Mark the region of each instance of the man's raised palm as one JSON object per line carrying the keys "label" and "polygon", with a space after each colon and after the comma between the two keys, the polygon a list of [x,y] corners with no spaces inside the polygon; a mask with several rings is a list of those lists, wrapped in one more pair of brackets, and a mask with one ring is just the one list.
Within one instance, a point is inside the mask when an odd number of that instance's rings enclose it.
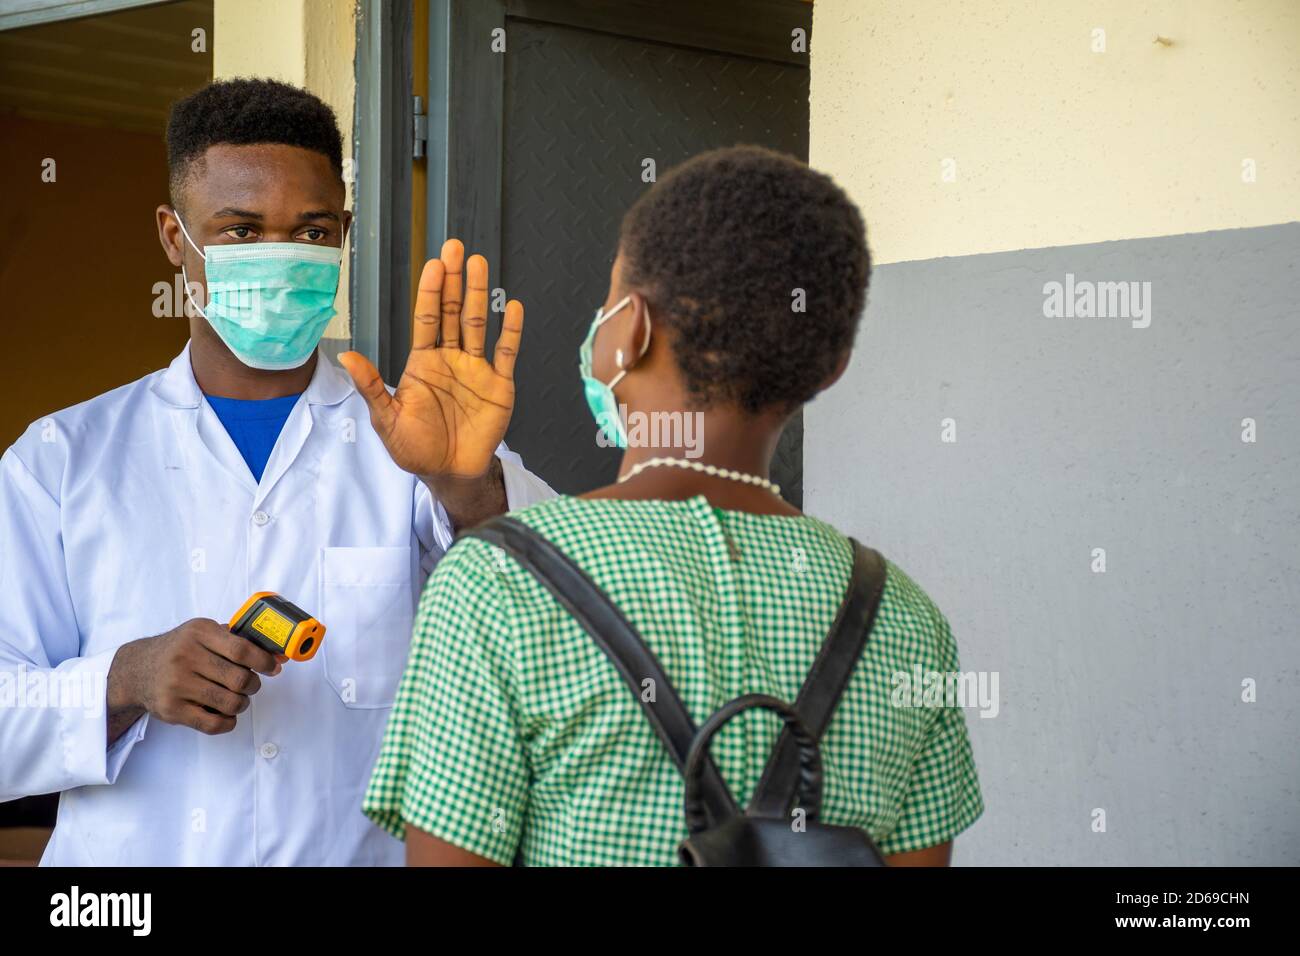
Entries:
{"label": "man's raised palm", "polygon": [[[463,245],[455,239],[445,242],[440,259],[429,260],[423,271],[416,303],[412,349],[394,394],[390,395],[374,365],[357,352],[347,352],[339,358],[369,406],[372,423],[394,461],[405,470],[424,478],[445,477],[472,478],[485,474],[507,429],[514,403],[513,371],[523,324],[523,305],[513,300],[507,304],[503,326],[490,363],[485,356],[488,295],[488,264],[482,256],[472,256],[465,263]],[[465,293],[462,300],[462,263],[465,268]]]}

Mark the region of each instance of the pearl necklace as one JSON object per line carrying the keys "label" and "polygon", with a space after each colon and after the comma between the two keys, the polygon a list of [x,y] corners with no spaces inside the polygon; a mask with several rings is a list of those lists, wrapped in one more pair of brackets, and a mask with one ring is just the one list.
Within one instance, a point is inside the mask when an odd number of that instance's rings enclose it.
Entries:
{"label": "pearl necklace", "polygon": [[780,496],[780,486],[759,476],[679,458],[667,457],[659,457],[637,464],[625,475],[619,478],[617,483],[626,482],[648,468],[663,466],[684,468],[701,472],[709,475],[751,484],[768,490],[775,495]]}

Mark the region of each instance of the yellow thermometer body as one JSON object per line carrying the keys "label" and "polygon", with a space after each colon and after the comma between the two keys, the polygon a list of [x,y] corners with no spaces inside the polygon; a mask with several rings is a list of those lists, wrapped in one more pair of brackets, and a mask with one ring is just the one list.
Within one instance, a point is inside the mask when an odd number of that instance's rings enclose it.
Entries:
{"label": "yellow thermometer body", "polygon": [[321,645],[326,629],[317,619],[274,592],[258,592],[251,596],[231,618],[229,625],[231,631],[246,638],[270,653],[283,656],[295,661],[305,661],[313,657]]}

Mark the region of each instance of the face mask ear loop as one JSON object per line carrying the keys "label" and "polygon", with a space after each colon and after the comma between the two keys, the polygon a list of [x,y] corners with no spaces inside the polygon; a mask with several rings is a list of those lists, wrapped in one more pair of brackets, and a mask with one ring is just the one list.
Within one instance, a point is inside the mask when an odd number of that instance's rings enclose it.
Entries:
{"label": "face mask ear loop", "polygon": [[337,299],[338,292],[341,285],[341,277],[343,264],[346,259],[346,251],[350,229],[344,232],[341,244],[339,248],[339,260],[340,271],[336,283],[334,294],[334,298],[331,302]]}
{"label": "face mask ear loop", "polygon": [[206,319],[207,317],[205,311],[199,307],[197,303],[194,299],[189,289],[189,285],[187,273],[183,262],[182,264],[182,273],[185,297],[199,315]]}
{"label": "face mask ear loop", "polygon": [[177,211],[173,209],[173,213],[180,227],[185,238],[198,254],[206,261],[206,255],[193,241],[188,232],[182,219]]}
{"label": "face mask ear loop", "polygon": [[[646,324],[644,340],[638,359],[642,358],[648,352],[651,334],[651,327],[648,306],[646,306]],[[616,358],[621,370],[607,386],[612,389],[625,377],[629,370],[623,366],[623,357],[620,349],[616,354]],[[611,315],[630,301],[630,294],[609,314]]]}
{"label": "face mask ear loop", "polygon": [[650,313],[648,304],[645,304],[645,335],[643,345],[637,360],[643,358],[648,351],[652,332]]}
{"label": "face mask ear loop", "polygon": [[[184,257],[182,257],[182,273],[185,297],[200,316],[206,318],[206,312],[198,306],[190,292],[187,273],[184,263]],[[183,221],[178,212],[173,209],[173,213],[179,225],[186,240],[197,253],[206,261],[206,256],[193,241],[189,235]]]}
{"label": "face mask ear loop", "polygon": [[598,328],[611,318],[615,314],[627,305],[631,300],[630,293],[621,300],[608,312],[604,312],[602,307],[598,312],[596,327]]}

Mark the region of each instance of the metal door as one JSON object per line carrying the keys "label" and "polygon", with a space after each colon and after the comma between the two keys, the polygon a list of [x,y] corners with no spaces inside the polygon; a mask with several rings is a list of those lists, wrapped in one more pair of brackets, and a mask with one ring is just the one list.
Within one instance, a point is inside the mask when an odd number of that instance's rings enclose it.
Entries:
{"label": "metal door", "polygon": [[[649,184],[642,177],[649,159],[659,174],[704,149],[753,142],[807,158],[808,104],[807,38],[811,27],[811,4],[792,0],[593,3],[585,0],[451,0],[442,12],[431,10],[433,41],[446,45],[444,58],[431,48],[431,94],[442,83],[447,92],[446,140],[430,150],[431,170],[440,157],[446,164],[445,194],[431,188],[429,249],[436,249],[445,235],[457,235],[490,258],[494,284],[526,305],[526,329],[518,372],[519,395],[507,442],[560,492],[577,493],[614,480],[618,451],[599,447],[577,374],[577,352],[595,309],[604,299],[621,215]],[[783,438],[773,476],[794,504],[802,501],[802,421],[796,420]]]}

